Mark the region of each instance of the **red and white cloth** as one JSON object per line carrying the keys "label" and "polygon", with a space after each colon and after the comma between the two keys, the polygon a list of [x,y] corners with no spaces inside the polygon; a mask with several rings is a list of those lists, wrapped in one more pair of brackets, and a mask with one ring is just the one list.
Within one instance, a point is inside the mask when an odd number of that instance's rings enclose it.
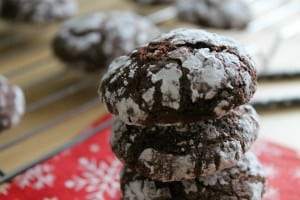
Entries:
{"label": "red and white cloth", "polygon": [[[0,200],[117,200],[121,197],[119,182],[119,171],[122,167],[122,165],[111,151],[108,143],[111,127],[109,127],[86,141],[69,149],[36,166],[17,177],[9,184],[0,186]],[[300,154],[295,151],[260,139],[254,146],[253,150],[259,157],[263,165],[268,176],[268,188],[264,200],[300,200]],[[109,118],[105,117],[97,121],[91,126],[95,126]]]}

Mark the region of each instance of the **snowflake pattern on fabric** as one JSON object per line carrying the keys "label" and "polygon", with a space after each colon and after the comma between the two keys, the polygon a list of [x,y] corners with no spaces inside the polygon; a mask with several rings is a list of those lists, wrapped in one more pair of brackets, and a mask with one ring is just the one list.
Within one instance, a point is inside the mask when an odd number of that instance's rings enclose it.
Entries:
{"label": "snowflake pattern on fabric", "polygon": [[[67,199],[74,200],[119,200],[121,196],[119,185],[119,170],[123,167],[113,154],[109,146],[109,140],[111,128],[109,127],[89,139],[29,170],[17,178],[13,180],[11,184],[0,185],[0,200],[17,199],[44,200],[63,200]],[[265,194],[263,200],[299,200],[300,192],[297,188],[300,188],[300,160],[298,152],[270,142],[259,140],[254,146],[253,150],[259,157],[268,175],[268,186]],[[92,125],[96,126],[104,120],[99,120]]]}
{"label": "snowflake pattern on fabric", "polygon": [[300,181],[300,165],[299,168],[295,170],[293,175],[295,179],[299,179]]}
{"label": "snowflake pattern on fabric", "polygon": [[10,189],[10,184],[5,184],[7,183],[0,185],[0,194],[6,196],[8,193],[9,187]]}
{"label": "snowflake pattern on fabric", "polygon": [[119,176],[119,171],[121,164],[117,159],[115,159],[108,163],[104,161],[98,163],[96,159],[88,159],[83,157],[78,159],[79,167],[83,170],[79,176],[75,175],[71,179],[66,181],[65,184],[66,188],[76,190],[74,191],[84,190],[88,194],[86,199],[93,200],[95,199],[100,200],[105,200],[105,193],[112,199],[120,189],[119,186],[120,177]]}
{"label": "snowflake pattern on fabric", "polygon": [[263,167],[266,175],[269,179],[276,178],[278,175],[278,171],[275,166],[271,165],[264,165]]}
{"label": "snowflake pattern on fabric", "polygon": [[252,148],[252,151],[258,156],[259,156],[263,154],[270,154],[268,155],[273,156],[280,157],[282,155],[282,151],[279,149],[275,147],[269,143],[266,143],[266,142],[262,140],[259,140],[255,142]]}
{"label": "snowflake pattern on fabric", "polygon": [[100,146],[96,144],[91,144],[89,148],[90,152],[95,153],[99,152],[100,150]]}
{"label": "snowflake pattern on fabric", "polygon": [[280,200],[280,196],[278,190],[278,189],[271,187],[269,187],[264,196],[264,200]]}
{"label": "snowflake pattern on fabric", "polygon": [[55,179],[55,177],[53,173],[52,175],[53,167],[47,164],[41,164],[43,165],[38,165],[32,168],[16,179],[17,183],[18,186],[22,189],[26,188],[24,187],[29,187],[39,190],[43,189],[43,188],[48,186],[52,187]]}

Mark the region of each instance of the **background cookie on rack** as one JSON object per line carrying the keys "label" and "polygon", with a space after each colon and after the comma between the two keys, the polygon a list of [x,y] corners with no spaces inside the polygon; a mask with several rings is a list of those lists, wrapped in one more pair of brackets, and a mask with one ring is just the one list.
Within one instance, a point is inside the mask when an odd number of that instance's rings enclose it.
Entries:
{"label": "background cookie on rack", "polygon": [[10,84],[6,78],[1,75],[0,76],[0,132],[12,126],[12,125],[16,125],[20,120],[21,116],[24,114],[25,108],[25,102],[24,95],[21,89],[17,86]]}
{"label": "background cookie on rack", "polygon": [[219,28],[233,28],[240,29],[245,28],[252,18],[251,10],[247,4],[242,0],[177,0],[178,15],[180,19],[186,21],[198,24],[203,25]]}
{"label": "background cookie on rack", "polygon": [[76,13],[77,9],[77,0],[2,0],[2,9],[0,13],[1,17],[7,20],[18,22],[22,22],[39,23],[39,24],[63,20],[72,16]]}
{"label": "background cookie on rack", "polygon": [[53,49],[56,56],[70,67],[82,68],[88,71],[92,71],[106,69],[112,60],[119,56],[127,53],[139,46],[146,43],[160,34],[160,30],[152,23],[144,17],[128,11],[113,11],[109,12],[102,12],[94,13],[72,19],[64,24],[55,37],[53,41]]}

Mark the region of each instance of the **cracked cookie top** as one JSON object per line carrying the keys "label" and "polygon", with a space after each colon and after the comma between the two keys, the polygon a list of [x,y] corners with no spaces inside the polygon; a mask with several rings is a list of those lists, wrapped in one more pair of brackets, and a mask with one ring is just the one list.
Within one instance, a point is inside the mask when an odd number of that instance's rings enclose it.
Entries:
{"label": "cracked cookie top", "polygon": [[230,110],[248,102],[253,95],[256,89],[257,80],[255,65],[246,52],[233,40],[219,35],[196,29],[176,29],[157,38],[148,44],[133,51],[129,54],[118,58],[113,61],[103,79],[99,90],[100,98],[105,105],[108,111],[116,115],[125,123],[137,125],[170,125],[196,122],[205,119],[215,119],[224,115]]}

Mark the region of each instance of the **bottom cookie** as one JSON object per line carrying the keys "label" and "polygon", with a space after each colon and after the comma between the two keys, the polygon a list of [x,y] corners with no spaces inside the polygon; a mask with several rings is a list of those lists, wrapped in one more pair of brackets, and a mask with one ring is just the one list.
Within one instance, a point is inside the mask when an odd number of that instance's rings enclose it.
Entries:
{"label": "bottom cookie", "polygon": [[253,153],[246,153],[244,159],[240,160],[235,167],[225,170],[215,175],[196,178],[198,179],[187,180],[176,182],[163,183],[146,178],[139,175],[127,168],[124,169],[121,180],[121,186],[123,194],[122,200],[200,200],[212,200],[216,199],[221,200],[261,200],[265,189],[265,175],[261,165]]}

